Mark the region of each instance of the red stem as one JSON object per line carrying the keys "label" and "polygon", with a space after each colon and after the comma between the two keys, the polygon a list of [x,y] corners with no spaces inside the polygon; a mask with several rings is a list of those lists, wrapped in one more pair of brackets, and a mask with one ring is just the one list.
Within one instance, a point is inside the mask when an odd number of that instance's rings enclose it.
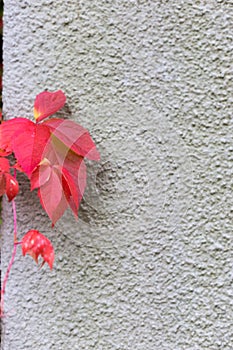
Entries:
{"label": "red stem", "polygon": [[[4,315],[4,297],[6,286],[9,276],[12,266],[13,265],[17,250],[17,245],[18,247],[19,242],[17,242],[17,220],[16,205],[14,199],[12,201],[13,214],[14,220],[14,246],[12,251],[12,255],[5,274],[2,287],[1,289],[1,293],[0,312],[0,317],[3,317]],[[14,177],[16,178],[16,171],[15,169]]]}

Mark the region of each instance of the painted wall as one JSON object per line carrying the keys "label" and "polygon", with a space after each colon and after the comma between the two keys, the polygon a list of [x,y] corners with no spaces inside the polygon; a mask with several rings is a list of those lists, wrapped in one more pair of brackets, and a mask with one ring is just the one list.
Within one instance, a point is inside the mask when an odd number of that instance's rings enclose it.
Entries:
{"label": "painted wall", "polygon": [[[4,85],[3,97],[5,117],[22,116],[32,117],[32,106],[36,94],[47,88],[51,90],[61,89],[66,93],[68,102],[66,113],[69,118],[88,128],[102,155],[101,163],[88,162],[89,177],[87,190],[80,210],[78,223],[68,211],[53,230],[34,193],[29,193],[29,185],[23,176],[19,177],[22,190],[17,202],[20,238],[29,228],[40,229],[52,240],[56,250],[56,260],[52,273],[47,267],[39,271],[30,257],[22,258],[20,249],[7,287],[6,302],[7,317],[3,319],[2,350],[68,350],[157,350],[233,350],[233,197],[232,193],[233,157],[232,90],[233,10],[232,1],[99,0],[5,0],[4,29]],[[9,248],[12,244],[12,214],[10,205],[4,201],[2,232],[3,236],[2,267],[4,273],[10,256]]]}

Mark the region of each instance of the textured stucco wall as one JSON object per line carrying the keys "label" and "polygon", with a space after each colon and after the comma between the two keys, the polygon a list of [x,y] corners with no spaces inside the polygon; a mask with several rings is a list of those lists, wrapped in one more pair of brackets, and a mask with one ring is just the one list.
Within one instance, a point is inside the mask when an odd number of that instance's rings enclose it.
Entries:
{"label": "textured stucco wall", "polygon": [[[48,219],[39,206],[35,193],[31,194],[24,178],[19,177],[22,189],[17,201],[20,237],[32,226],[46,233],[56,247],[56,261],[52,273],[47,267],[39,271],[30,257],[22,258],[20,249],[7,287],[6,302],[7,317],[3,319],[2,350],[65,350],[69,349],[86,350],[203,350],[233,350],[233,141],[232,105],[233,77],[233,1],[97,0],[5,0],[4,31],[4,87],[3,96],[5,117],[22,116],[32,117],[32,106],[35,95],[46,88],[50,90],[63,89],[68,97],[68,116],[89,129],[102,155],[100,164],[88,163],[89,183],[77,223],[68,211],[52,231]],[[10,256],[9,246],[12,241],[12,223],[11,208],[5,201],[4,208],[2,267],[4,272]]]}

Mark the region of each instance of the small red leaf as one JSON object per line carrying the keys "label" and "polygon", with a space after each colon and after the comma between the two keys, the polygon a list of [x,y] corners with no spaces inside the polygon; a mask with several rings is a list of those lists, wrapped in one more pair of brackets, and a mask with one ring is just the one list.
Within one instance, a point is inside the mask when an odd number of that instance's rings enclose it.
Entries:
{"label": "small red leaf", "polygon": [[8,198],[9,201],[12,201],[18,193],[19,191],[19,186],[17,181],[11,174],[7,173],[5,173],[6,185],[6,194]]}
{"label": "small red leaf", "polygon": [[37,230],[31,230],[26,233],[27,234],[23,237],[21,246],[22,248],[22,253],[24,257],[27,254],[31,255],[36,262],[37,264],[39,255],[43,258],[42,267],[45,262],[47,262],[50,267],[50,269],[52,269],[54,260],[54,250],[52,245],[49,239],[47,238]]}
{"label": "small red leaf", "polygon": [[34,107],[34,116],[37,122],[41,121],[45,118],[50,116],[55,113],[59,110],[64,106],[66,101],[66,97],[64,93],[60,90],[59,90],[55,92],[51,92],[45,91],[37,95],[35,100]]}

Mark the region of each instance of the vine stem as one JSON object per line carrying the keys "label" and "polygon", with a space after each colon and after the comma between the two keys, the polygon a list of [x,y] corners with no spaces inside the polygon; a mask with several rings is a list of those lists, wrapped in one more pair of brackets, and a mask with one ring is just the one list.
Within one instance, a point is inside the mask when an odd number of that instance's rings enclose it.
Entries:
{"label": "vine stem", "polygon": [[[15,200],[13,198],[12,203],[12,204],[14,223],[14,244],[12,252],[12,255],[10,260],[4,277],[3,284],[1,289],[1,293],[0,312],[0,317],[3,317],[4,315],[4,296],[6,288],[6,286],[9,276],[10,272],[14,262],[17,250],[17,246],[21,243],[17,241],[17,216]],[[16,171],[15,169],[14,177],[16,178]]]}

